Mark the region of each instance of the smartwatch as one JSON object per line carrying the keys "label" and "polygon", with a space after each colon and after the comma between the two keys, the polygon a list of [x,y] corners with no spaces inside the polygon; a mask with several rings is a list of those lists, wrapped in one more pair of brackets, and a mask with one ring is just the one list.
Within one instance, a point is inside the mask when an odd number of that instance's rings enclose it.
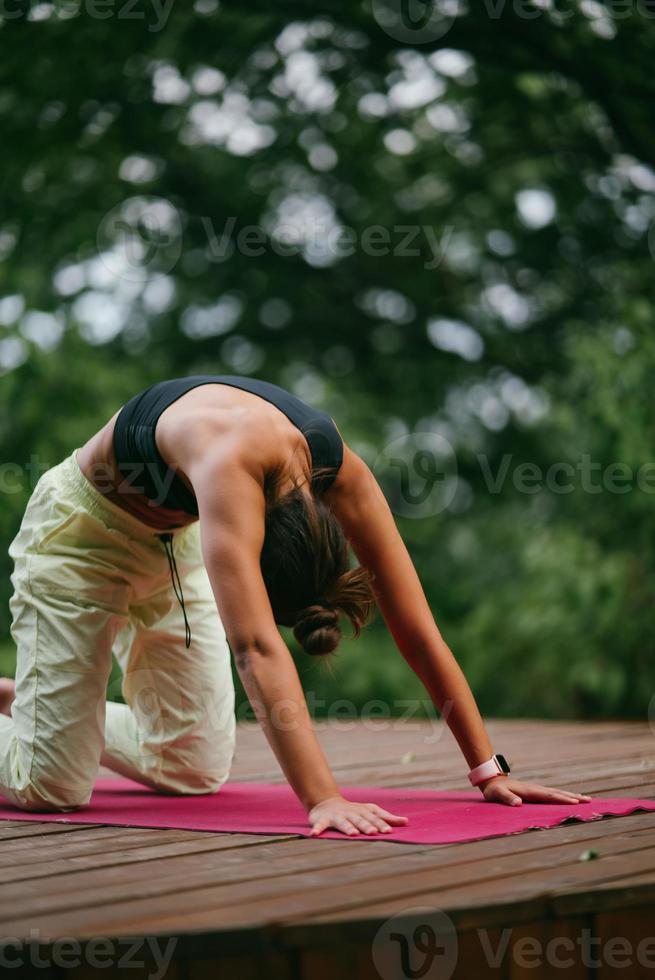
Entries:
{"label": "smartwatch", "polygon": [[498,775],[506,775],[510,773],[510,767],[503,755],[499,754],[495,754],[492,758],[471,770],[468,775],[471,785],[477,786]]}

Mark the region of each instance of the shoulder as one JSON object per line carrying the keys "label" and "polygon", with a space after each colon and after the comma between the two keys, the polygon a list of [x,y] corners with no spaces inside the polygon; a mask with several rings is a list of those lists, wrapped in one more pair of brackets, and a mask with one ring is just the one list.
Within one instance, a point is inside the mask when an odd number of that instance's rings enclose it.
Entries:
{"label": "shoulder", "polygon": [[364,490],[374,478],[368,465],[349,445],[340,434],[342,442],[342,461],[335,479],[330,488],[324,495],[327,503],[332,504],[345,497],[351,497]]}
{"label": "shoulder", "polygon": [[235,487],[235,481],[254,479],[263,486],[266,474],[279,462],[279,447],[274,425],[264,417],[258,417],[256,421],[247,417],[233,421],[228,429],[208,416],[203,421],[196,434],[196,443],[192,452],[188,475],[196,493],[201,492],[207,486],[229,485]]}

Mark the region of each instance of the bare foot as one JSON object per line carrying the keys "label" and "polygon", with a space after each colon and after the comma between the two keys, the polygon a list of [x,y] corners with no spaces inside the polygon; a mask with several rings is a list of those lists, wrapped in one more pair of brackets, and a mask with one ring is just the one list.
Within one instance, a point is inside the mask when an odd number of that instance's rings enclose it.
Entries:
{"label": "bare foot", "polygon": [[15,684],[14,680],[7,678],[0,678],[0,714],[10,716],[11,712],[11,706],[15,697]]}

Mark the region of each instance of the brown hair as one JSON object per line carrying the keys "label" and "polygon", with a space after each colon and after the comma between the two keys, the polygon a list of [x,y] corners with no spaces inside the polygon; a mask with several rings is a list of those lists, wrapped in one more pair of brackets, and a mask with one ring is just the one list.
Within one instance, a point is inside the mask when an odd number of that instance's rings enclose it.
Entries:
{"label": "brown hair", "polygon": [[312,471],[312,495],[306,494],[295,480],[292,489],[284,494],[278,492],[283,469],[271,475],[266,488],[267,502],[265,536],[260,561],[263,576],[276,622],[280,625],[293,627],[295,639],[307,653],[315,655],[329,654],[339,645],[342,635],[338,620],[343,613],[351,622],[354,636],[358,636],[373,614],[375,603],[370,574],[361,566],[350,568],[348,542],[338,521],[315,488],[334,472],[321,467]]}

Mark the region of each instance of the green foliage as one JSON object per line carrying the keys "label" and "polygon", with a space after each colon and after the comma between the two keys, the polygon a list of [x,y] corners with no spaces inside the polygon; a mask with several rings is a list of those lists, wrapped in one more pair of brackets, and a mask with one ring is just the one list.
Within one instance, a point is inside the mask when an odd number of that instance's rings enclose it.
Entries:
{"label": "green foliage", "polygon": [[[0,516],[0,669],[10,673],[8,544],[16,531],[36,473],[86,441],[136,391],[158,378],[209,371],[248,373],[279,382],[332,412],[345,438],[373,465],[383,445],[406,431],[437,431],[451,442],[457,454],[458,490],[449,507],[425,517],[397,517],[436,617],[488,714],[554,716],[644,716],[655,680],[651,621],[655,531],[654,478],[646,476],[655,440],[651,387],[655,363],[652,296],[655,200],[652,58],[655,24],[644,8],[570,4],[565,16],[528,4],[487,4],[460,12],[443,38],[427,44],[420,32],[399,42],[378,23],[380,5],[259,4],[174,4],[161,25],[144,0],[141,17],[92,16],[87,6],[39,5],[40,16],[0,18],[0,117],[5,147],[0,185],[0,293],[13,299],[0,304],[0,437],[4,467]],[[329,665],[296,655],[304,685],[323,700],[421,697],[425,694],[379,621]],[[133,221],[138,200],[168,202],[168,222],[156,229]],[[535,491],[521,482],[521,464],[531,464],[544,476]],[[298,248],[281,248],[283,227],[304,227]],[[325,251],[339,230],[354,247]],[[137,244],[117,276],[121,247]],[[375,227],[384,231],[386,246],[370,245]],[[117,224],[111,214],[132,200]],[[254,249],[251,228],[265,229]]]}

